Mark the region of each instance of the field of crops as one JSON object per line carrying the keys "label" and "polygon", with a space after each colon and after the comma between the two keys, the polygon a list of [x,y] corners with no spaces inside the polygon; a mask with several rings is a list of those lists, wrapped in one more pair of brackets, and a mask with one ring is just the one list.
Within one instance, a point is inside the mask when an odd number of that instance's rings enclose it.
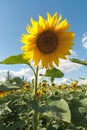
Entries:
{"label": "field of crops", "polygon": [[22,79],[20,83],[19,77],[18,79],[5,82],[5,83],[0,85],[0,129],[3,130],[33,130],[33,126],[34,120],[35,120],[37,127],[38,130],[87,130],[87,85],[82,84],[84,85],[79,86],[77,81],[70,82],[67,86],[67,84],[55,84],[54,82],[43,80],[38,84],[37,92],[36,97],[36,101],[34,98],[34,92],[33,81],[31,82],[22,81]]}

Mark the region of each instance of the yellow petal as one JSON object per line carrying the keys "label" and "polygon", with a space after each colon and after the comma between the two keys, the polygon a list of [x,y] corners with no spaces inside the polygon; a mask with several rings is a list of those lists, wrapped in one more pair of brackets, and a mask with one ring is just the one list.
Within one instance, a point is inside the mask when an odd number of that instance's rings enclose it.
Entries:
{"label": "yellow petal", "polygon": [[32,26],[36,26],[38,23],[39,22],[35,21],[32,17],[31,20]]}

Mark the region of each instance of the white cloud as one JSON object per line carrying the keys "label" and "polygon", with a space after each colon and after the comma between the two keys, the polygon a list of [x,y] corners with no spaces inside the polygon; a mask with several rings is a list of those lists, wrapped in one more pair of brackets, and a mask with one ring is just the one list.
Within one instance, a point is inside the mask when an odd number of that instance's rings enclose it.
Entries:
{"label": "white cloud", "polygon": [[6,79],[5,77],[0,75],[0,81],[4,82]]}
{"label": "white cloud", "polygon": [[[71,57],[76,58],[78,58],[78,56],[76,52],[77,51],[70,50],[71,55],[69,56],[67,56],[67,60],[60,59],[59,62],[60,62],[58,68],[59,69],[65,73],[68,73],[74,70],[78,70],[79,69],[81,65],[70,61],[69,58],[73,58]],[[56,66],[55,65],[55,67],[56,67]]]}
{"label": "white cloud", "polygon": [[32,79],[33,75],[33,73],[30,68],[24,68],[26,69],[22,68],[20,69],[22,70],[16,71],[10,71],[11,76],[16,77],[16,76],[20,77],[24,77],[23,76],[30,78],[28,79]]}
{"label": "white cloud", "polygon": [[[74,80],[71,81],[71,80],[67,78],[63,78],[62,80],[56,80],[56,83],[59,84],[65,84],[70,85]],[[82,80],[84,79],[78,79],[78,85],[87,85],[87,79]]]}
{"label": "white cloud", "polygon": [[[9,73],[11,77],[11,78],[16,77],[21,77],[22,79],[23,75],[26,80],[27,78],[27,81],[32,80],[34,77],[34,75],[31,69],[29,68],[22,68],[18,71],[9,71]],[[0,70],[0,81],[5,81],[7,77],[7,74],[8,70]],[[40,69],[39,72],[39,74],[44,74],[46,70],[44,69]],[[39,80],[41,77],[42,76],[38,76]]]}
{"label": "white cloud", "polygon": [[69,80],[67,78],[63,78],[62,81],[62,83],[67,83]]}
{"label": "white cloud", "polygon": [[78,70],[79,69],[81,65],[80,65],[76,63],[71,62],[68,58],[72,57],[77,58],[78,56],[76,52],[76,51],[71,50],[70,53],[71,51],[71,56],[67,56],[67,60],[60,59],[60,63],[59,68],[61,70],[65,73],[68,73],[74,70]]}
{"label": "white cloud", "polygon": [[6,79],[6,75],[8,70],[0,70],[0,81],[3,81],[3,83]]}
{"label": "white cloud", "polygon": [[71,56],[68,57],[73,57],[77,58],[78,56],[76,52],[77,51],[71,50],[70,49]]}
{"label": "white cloud", "polygon": [[[9,71],[11,78],[16,77],[23,77],[23,75],[26,79],[27,77],[27,80],[32,80],[34,75],[33,74],[33,73],[30,68],[24,68],[26,69],[23,68],[18,71]],[[8,70],[0,70],[0,81],[5,81],[7,77],[7,74]]]}
{"label": "white cloud", "polygon": [[81,65],[74,63],[67,59],[68,60],[60,60],[60,62],[59,69],[66,73],[68,73],[74,70],[78,70],[79,69]]}
{"label": "white cloud", "polygon": [[54,81],[58,84],[70,84],[70,79],[64,78],[63,79],[57,80]]}
{"label": "white cloud", "polygon": [[82,44],[85,49],[87,49],[87,32],[85,32],[82,37]]}
{"label": "white cloud", "polygon": [[81,80],[83,79],[79,79],[78,85],[84,85],[82,84],[87,85],[87,79]]}

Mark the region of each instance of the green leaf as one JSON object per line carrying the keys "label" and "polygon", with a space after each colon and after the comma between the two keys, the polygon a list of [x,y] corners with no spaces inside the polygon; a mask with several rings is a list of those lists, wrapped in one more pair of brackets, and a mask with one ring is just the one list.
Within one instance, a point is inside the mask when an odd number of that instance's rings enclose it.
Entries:
{"label": "green leaf", "polygon": [[54,127],[52,126],[50,126],[46,129],[49,130],[58,130]]}
{"label": "green leaf", "polygon": [[83,107],[79,108],[79,109],[82,114],[83,112],[85,116],[85,112],[87,115],[87,97],[83,97],[85,98],[79,100],[82,106]]}
{"label": "green leaf", "polygon": [[33,110],[38,111],[39,107],[38,103],[34,100],[32,100],[28,102],[29,108],[31,105],[32,110],[35,109]]}
{"label": "green leaf", "polygon": [[37,129],[40,130],[48,130],[45,128],[39,128],[41,129]]}
{"label": "green leaf", "polygon": [[60,78],[64,76],[64,73],[58,69],[54,68],[52,69],[47,69],[45,75],[45,76],[49,77]]}
{"label": "green leaf", "polygon": [[12,128],[6,126],[0,122],[0,130],[15,130],[15,128],[14,128],[10,127]]}
{"label": "green leaf", "polygon": [[87,107],[87,97],[82,98],[84,99],[80,99],[80,102],[82,105]]}
{"label": "green leaf", "polygon": [[23,54],[21,52],[21,54],[10,56],[1,61],[0,60],[0,64],[8,64],[6,65],[11,64],[28,64],[29,66],[29,63],[27,59],[26,61],[23,57]]}
{"label": "green leaf", "polygon": [[69,60],[75,63],[81,64],[87,66],[87,60],[82,60],[73,58]]}
{"label": "green leaf", "polygon": [[50,98],[49,104],[48,102],[48,106],[46,103],[46,105],[41,107],[40,110],[41,113],[43,113],[43,115],[49,117],[47,118],[51,118],[55,117],[56,120],[56,118],[68,123],[71,123],[71,115],[70,110],[68,104],[64,99],[52,100]]}
{"label": "green leaf", "polygon": [[71,123],[71,115],[69,107],[67,101],[63,99],[59,99],[61,100],[51,100],[49,104],[53,109],[54,112],[55,110],[56,114],[57,116],[57,114],[61,116],[61,120],[65,122]]}
{"label": "green leaf", "polygon": [[[75,126],[68,126],[70,127],[66,130],[78,130],[78,128]],[[83,129],[81,129],[81,130],[82,130]],[[80,129],[79,129],[79,130],[80,130]]]}
{"label": "green leaf", "polygon": [[76,126],[81,126],[79,125],[84,126],[86,122],[87,125],[87,120],[85,123],[85,117],[83,113],[82,115],[82,110],[80,109],[84,106],[80,103],[80,101],[76,99],[72,99],[69,105],[70,105],[71,117],[72,124],[74,124]]}

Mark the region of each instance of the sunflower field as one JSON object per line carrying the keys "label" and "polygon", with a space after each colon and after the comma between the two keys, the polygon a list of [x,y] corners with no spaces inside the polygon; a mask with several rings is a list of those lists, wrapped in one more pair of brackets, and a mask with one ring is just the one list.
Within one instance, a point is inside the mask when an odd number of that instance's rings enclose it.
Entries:
{"label": "sunflower field", "polygon": [[33,82],[29,82],[23,81],[18,87],[18,82],[12,82],[11,84],[11,81],[7,81],[3,84],[0,85],[0,129],[3,130],[33,130],[33,126],[34,120],[34,118],[37,126],[37,130],[87,130],[87,85],[84,85],[78,86],[78,81],[73,81],[68,84],[56,84],[53,82],[49,82],[45,80],[43,80],[39,83],[36,96],[37,100],[34,99],[34,93]]}
{"label": "sunflower field", "polygon": [[[79,85],[77,80],[72,81],[66,84],[60,84],[54,83],[55,79],[62,78],[65,74],[60,70],[58,68],[61,59],[67,60],[67,55],[71,54],[70,50],[71,50],[74,43],[74,39],[75,33],[73,32],[69,32],[70,25],[66,19],[61,21],[62,17],[60,14],[60,16],[56,13],[52,16],[47,12],[47,20],[40,16],[38,22],[31,18],[31,25],[27,25],[26,29],[28,34],[23,34],[20,41],[25,45],[21,48],[24,52],[20,54],[16,55],[10,56],[0,62],[0,64],[12,65],[17,64],[25,64],[30,67],[32,72],[33,72],[34,78],[32,81],[26,81],[17,77],[13,79],[9,79],[9,73],[8,71],[8,77],[5,83],[0,83],[0,130],[87,130],[87,84]],[[83,60],[75,59],[71,58],[70,61],[80,64],[87,65],[87,60]],[[41,69],[46,69],[44,74],[38,72]],[[40,75],[41,79],[38,78]],[[45,78],[48,77],[48,80]]]}

